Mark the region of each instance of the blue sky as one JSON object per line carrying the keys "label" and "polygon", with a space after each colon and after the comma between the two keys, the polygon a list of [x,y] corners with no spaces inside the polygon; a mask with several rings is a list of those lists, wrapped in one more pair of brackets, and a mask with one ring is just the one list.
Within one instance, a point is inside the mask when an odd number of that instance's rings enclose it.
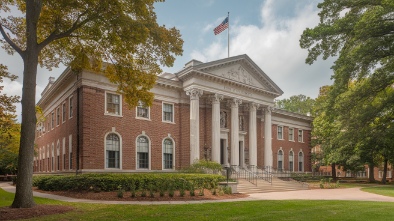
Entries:
{"label": "blue sky", "polygon": [[[173,73],[179,71],[190,59],[196,59],[205,62],[221,59],[227,57],[227,30],[216,36],[213,33],[213,29],[223,21],[230,11],[230,56],[246,54],[285,92],[279,99],[287,98],[293,95],[303,94],[316,99],[320,87],[332,83],[330,79],[332,72],[330,68],[333,63],[333,58],[326,61],[320,59],[312,65],[305,64],[305,59],[308,51],[299,47],[299,40],[303,30],[308,27],[312,28],[317,25],[319,21],[317,4],[323,0],[167,0],[163,2],[155,3],[155,10],[157,14],[158,23],[171,27],[175,26],[181,32],[184,43],[184,55],[177,57],[173,67],[163,67],[163,71]],[[19,55],[9,56],[0,48],[0,62],[9,67],[10,72],[21,76],[23,64]],[[43,69],[39,69],[37,84],[37,102],[51,75],[56,78],[64,71],[64,66],[50,71]],[[21,95],[21,84],[22,76],[15,82],[5,81],[4,93]]]}

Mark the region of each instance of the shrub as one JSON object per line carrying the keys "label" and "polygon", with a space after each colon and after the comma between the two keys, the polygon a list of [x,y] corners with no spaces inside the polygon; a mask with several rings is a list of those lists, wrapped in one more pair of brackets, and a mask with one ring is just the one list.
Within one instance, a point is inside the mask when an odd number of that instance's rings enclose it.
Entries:
{"label": "shrub", "polygon": [[195,162],[188,167],[183,170],[182,172],[189,173],[210,173],[215,174],[219,173],[222,169],[222,168],[221,164],[218,163],[213,161],[203,160],[196,160]]}
{"label": "shrub", "polygon": [[218,182],[223,181],[224,177],[220,175],[204,174],[165,173],[139,173],[137,174],[91,174],[69,175],[63,175],[33,176],[33,186],[37,187],[42,190],[51,191],[118,191],[118,187],[121,186],[124,191],[130,191],[132,197],[135,197],[137,190],[146,193],[149,189],[149,193],[158,191],[162,197],[169,188],[167,184],[171,183],[173,191],[178,190],[183,191],[186,189],[191,190],[200,189],[210,189],[218,184]]}

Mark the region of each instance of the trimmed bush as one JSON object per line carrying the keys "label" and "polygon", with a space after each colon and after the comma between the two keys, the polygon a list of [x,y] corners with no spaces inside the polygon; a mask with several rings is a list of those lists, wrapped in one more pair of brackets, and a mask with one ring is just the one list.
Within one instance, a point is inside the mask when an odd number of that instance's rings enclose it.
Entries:
{"label": "trimmed bush", "polygon": [[86,174],[76,175],[51,175],[33,176],[33,186],[46,191],[92,191],[96,190],[105,191],[118,191],[118,187],[121,186],[123,190],[133,192],[136,190],[141,190],[145,192],[149,189],[153,190],[157,190],[161,193],[169,190],[167,184],[171,183],[171,190],[179,190],[183,189],[187,186],[191,189],[209,189],[214,186],[217,186],[219,181],[224,181],[224,177],[220,175],[204,174],[163,173],[139,173],[137,174]]}

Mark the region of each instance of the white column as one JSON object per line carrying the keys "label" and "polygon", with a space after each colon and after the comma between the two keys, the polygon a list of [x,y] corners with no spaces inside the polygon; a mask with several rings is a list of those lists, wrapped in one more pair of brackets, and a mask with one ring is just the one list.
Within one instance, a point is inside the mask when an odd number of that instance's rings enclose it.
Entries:
{"label": "white column", "polygon": [[230,165],[239,165],[239,110],[239,106],[242,102],[242,100],[234,98],[230,100],[229,99],[229,103],[231,108],[231,152]]}
{"label": "white column", "polygon": [[191,89],[187,91],[186,90],[186,94],[190,96],[190,164],[192,164],[196,159],[197,161],[200,157],[200,153],[199,136],[199,98],[203,93],[203,91],[199,89]]}
{"label": "white column", "polygon": [[212,146],[212,161],[219,163],[220,163],[220,102],[223,98],[223,95],[214,94],[216,95],[210,95],[210,100],[212,103]]}
{"label": "white column", "polygon": [[265,131],[264,135],[265,139],[264,154],[264,165],[272,167],[273,166],[272,143],[272,130],[271,115],[271,111],[272,111],[271,107],[266,107],[265,110],[265,117],[264,124],[265,128],[264,131]]}
{"label": "white column", "polygon": [[248,107],[249,109],[249,165],[257,166],[257,122],[256,124],[257,119],[256,114],[256,110],[259,106],[258,104],[254,103],[249,103]]}

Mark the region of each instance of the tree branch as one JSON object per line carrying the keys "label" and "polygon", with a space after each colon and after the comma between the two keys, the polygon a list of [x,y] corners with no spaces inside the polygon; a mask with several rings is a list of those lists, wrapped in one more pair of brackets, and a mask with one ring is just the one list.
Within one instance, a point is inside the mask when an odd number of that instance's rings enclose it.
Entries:
{"label": "tree branch", "polygon": [[0,23],[0,32],[7,43],[10,44],[13,49],[23,58],[24,56],[24,51],[19,47],[12,41],[4,30],[2,25]]}
{"label": "tree branch", "polygon": [[88,10],[84,11],[86,12],[81,13],[73,24],[71,28],[65,31],[58,34],[54,34],[56,33],[56,30],[50,34],[47,38],[38,45],[39,49],[40,50],[53,41],[59,39],[71,36],[72,33],[76,30],[81,27],[88,22],[95,19],[97,17],[95,16],[89,17],[84,20],[80,22],[81,17],[87,14],[88,12]]}

